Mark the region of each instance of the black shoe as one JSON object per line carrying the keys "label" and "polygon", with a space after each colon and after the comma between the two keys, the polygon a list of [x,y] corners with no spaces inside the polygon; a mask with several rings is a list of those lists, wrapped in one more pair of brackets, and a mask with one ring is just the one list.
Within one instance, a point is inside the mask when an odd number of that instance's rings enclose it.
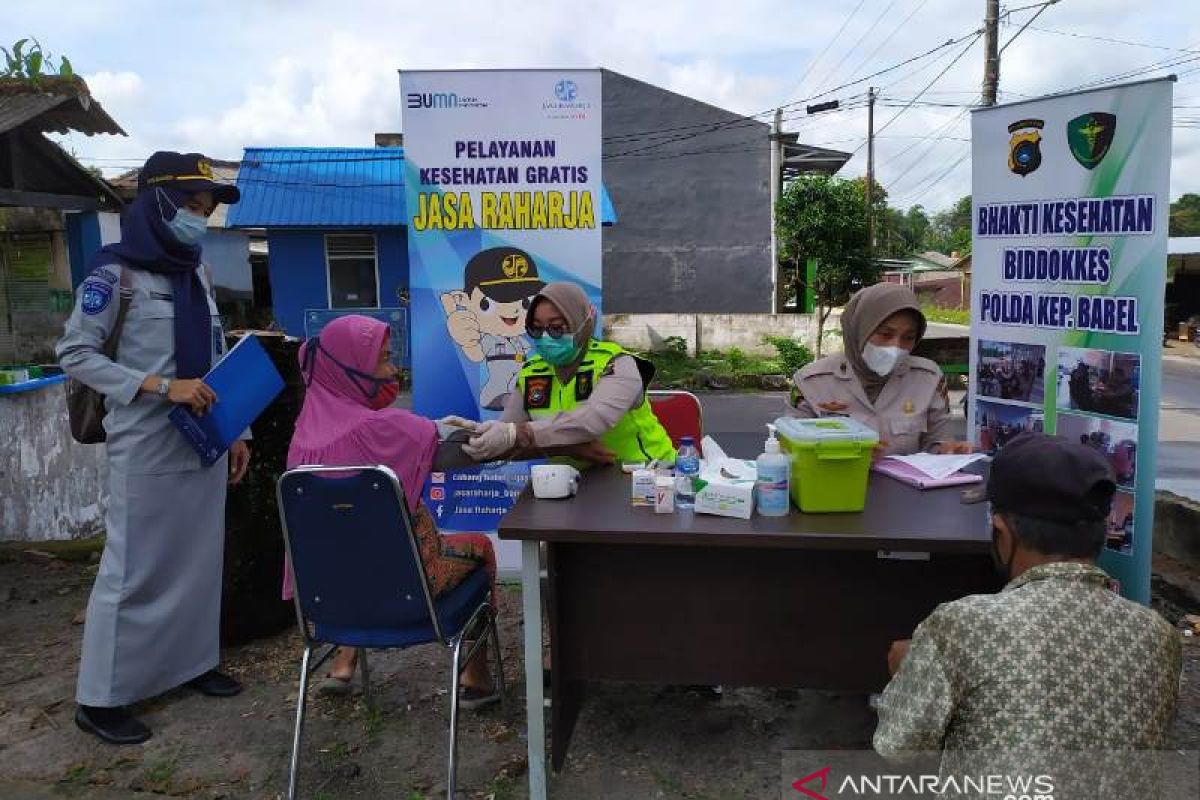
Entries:
{"label": "black shoe", "polygon": [[124,745],[140,744],[151,738],[151,731],[147,726],[132,716],[125,707],[108,708],[79,705],[75,715],[75,722],[80,729],[96,736],[109,744]]}
{"label": "black shoe", "polygon": [[242,690],[242,685],[234,679],[214,669],[208,671],[183,684],[208,696],[219,697],[230,697],[239,694]]}

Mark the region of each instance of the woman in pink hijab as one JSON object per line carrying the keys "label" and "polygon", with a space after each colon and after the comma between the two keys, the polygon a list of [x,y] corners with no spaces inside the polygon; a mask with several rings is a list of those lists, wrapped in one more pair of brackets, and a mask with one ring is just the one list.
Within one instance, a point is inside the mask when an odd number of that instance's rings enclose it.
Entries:
{"label": "woman in pink hijab", "polygon": [[[430,587],[435,597],[460,584],[475,569],[484,565],[492,579],[494,604],[495,558],[490,540],[483,534],[440,534],[421,500],[422,488],[430,472],[439,440],[435,422],[402,409],[389,407],[398,395],[397,372],[391,361],[389,327],[383,323],[357,314],[336,319],[300,349],[300,362],[308,388],[288,454],[287,466],[383,464],[395,471],[403,486]],[[486,645],[482,646],[463,671],[461,707],[475,708],[498,699],[487,665]],[[357,664],[357,649],[341,648],[322,688],[323,692],[347,692]],[[283,596],[289,600],[293,594],[290,569],[285,569]]]}

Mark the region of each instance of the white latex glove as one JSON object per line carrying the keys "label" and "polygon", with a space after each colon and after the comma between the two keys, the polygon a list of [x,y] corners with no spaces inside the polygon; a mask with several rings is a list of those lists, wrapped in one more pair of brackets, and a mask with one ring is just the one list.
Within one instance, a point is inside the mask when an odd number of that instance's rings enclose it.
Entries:
{"label": "white latex glove", "polygon": [[512,450],[516,441],[516,423],[490,420],[478,425],[475,429],[475,435],[471,437],[468,443],[462,446],[462,450],[473,459],[481,462],[497,459]]}

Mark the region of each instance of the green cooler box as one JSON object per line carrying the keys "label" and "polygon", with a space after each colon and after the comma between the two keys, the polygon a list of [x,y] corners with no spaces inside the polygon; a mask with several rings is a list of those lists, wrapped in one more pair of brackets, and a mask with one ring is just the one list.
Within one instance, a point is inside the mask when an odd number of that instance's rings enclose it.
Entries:
{"label": "green cooler box", "polygon": [[804,419],[785,417],[775,421],[782,450],[790,455],[791,463],[790,494],[799,510],[809,513],[834,512],[860,512],[864,509],[870,468],[874,451],[880,437],[873,428],[848,417]]}

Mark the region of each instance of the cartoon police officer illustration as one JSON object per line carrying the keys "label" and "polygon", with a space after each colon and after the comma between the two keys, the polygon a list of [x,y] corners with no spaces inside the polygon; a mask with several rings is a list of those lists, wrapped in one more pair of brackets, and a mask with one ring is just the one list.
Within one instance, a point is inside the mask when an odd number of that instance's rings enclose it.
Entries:
{"label": "cartoon police officer illustration", "polygon": [[467,357],[482,366],[480,404],[483,409],[498,410],[503,408],[508,394],[512,392],[521,366],[531,348],[524,336],[526,318],[531,297],[539,292],[545,284],[539,278],[536,264],[528,253],[518,248],[505,246],[486,249],[473,256],[464,269],[464,289],[445,293],[441,297],[449,334]]}

